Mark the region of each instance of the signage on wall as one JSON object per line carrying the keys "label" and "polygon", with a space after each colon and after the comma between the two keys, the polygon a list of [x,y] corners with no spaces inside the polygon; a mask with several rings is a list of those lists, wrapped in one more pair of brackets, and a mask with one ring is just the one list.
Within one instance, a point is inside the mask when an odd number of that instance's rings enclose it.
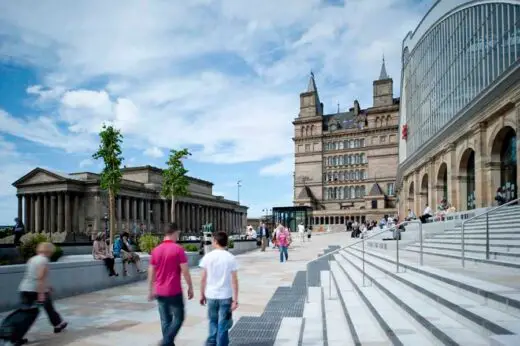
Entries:
{"label": "signage on wall", "polygon": [[408,136],[408,128],[407,124],[404,124],[402,127],[402,139],[407,140]]}

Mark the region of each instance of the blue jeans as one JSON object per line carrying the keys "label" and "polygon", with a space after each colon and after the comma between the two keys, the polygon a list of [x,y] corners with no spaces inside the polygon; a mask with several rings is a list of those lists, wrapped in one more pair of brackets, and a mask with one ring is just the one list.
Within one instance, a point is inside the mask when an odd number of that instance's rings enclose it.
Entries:
{"label": "blue jeans", "polygon": [[174,340],[182,325],[185,317],[184,306],[184,301],[182,293],[178,295],[166,297],[160,296],[157,297],[163,340],[161,345],[166,346],[174,345]]}
{"label": "blue jeans", "polygon": [[279,246],[280,258],[280,262],[284,262],[284,258],[285,256],[285,261],[289,260],[288,259],[288,247],[286,246]]}
{"label": "blue jeans", "polygon": [[209,334],[206,345],[209,346],[229,346],[229,339],[228,332],[232,325],[232,312],[231,310],[232,298],[226,299],[207,299],[209,326]]}

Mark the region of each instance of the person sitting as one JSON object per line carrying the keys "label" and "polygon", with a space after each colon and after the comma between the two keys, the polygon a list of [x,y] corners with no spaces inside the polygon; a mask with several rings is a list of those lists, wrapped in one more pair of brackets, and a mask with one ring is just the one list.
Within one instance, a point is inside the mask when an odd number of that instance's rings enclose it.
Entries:
{"label": "person sitting", "polygon": [[133,247],[130,243],[129,236],[128,232],[123,232],[120,236],[114,243],[114,256],[121,258],[123,263],[123,274],[124,276],[128,275],[127,267],[127,263],[134,263],[136,267],[138,273],[142,273],[145,272],[141,270],[140,262],[140,258],[138,254],[134,252]]}
{"label": "person sitting", "polygon": [[502,187],[499,187],[496,192],[495,199],[497,202],[498,206],[505,204],[507,201],[506,194]]}
{"label": "person sitting", "polygon": [[417,218],[414,212],[410,209],[408,209],[408,216],[404,219],[407,221],[411,221],[416,219]]}
{"label": "person sitting", "polygon": [[104,261],[104,263],[109,273],[109,276],[116,276],[120,275],[114,270],[115,260],[113,255],[106,243],[105,235],[104,232],[99,232],[96,237],[94,243],[93,241],[93,246],[92,253],[95,260],[100,260]]}
{"label": "person sitting", "polygon": [[420,219],[422,223],[426,223],[428,219],[429,218],[431,217],[433,212],[431,208],[427,203],[426,206],[423,212],[423,214],[420,218]]}

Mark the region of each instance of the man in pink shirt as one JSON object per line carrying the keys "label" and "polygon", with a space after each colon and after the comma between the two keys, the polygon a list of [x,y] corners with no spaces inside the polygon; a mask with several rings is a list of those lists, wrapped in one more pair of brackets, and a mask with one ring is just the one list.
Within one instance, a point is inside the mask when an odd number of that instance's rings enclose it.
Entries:
{"label": "man in pink shirt", "polygon": [[164,241],[152,251],[148,271],[149,295],[149,300],[157,299],[163,337],[161,345],[166,346],[174,345],[174,340],[180,329],[184,320],[184,302],[181,281],[181,273],[184,278],[188,286],[188,298],[190,301],[193,297],[193,289],[192,282],[188,267],[188,263],[184,248],[176,243],[179,234],[179,230],[176,224],[172,223],[167,226],[165,234]]}

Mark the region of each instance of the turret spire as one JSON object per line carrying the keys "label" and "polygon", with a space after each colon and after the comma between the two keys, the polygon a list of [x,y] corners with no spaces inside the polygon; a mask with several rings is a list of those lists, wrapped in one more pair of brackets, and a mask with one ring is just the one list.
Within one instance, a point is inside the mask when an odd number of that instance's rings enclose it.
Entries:
{"label": "turret spire", "polygon": [[385,59],[383,54],[382,60],[382,64],[380,73],[379,80],[389,79],[390,78],[387,73],[385,63]]}
{"label": "turret spire", "polygon": [[317,89],[314,77],[314,74],[311,69],[310,76],[308,85],[307,90],[307,92],[317,92]]}

